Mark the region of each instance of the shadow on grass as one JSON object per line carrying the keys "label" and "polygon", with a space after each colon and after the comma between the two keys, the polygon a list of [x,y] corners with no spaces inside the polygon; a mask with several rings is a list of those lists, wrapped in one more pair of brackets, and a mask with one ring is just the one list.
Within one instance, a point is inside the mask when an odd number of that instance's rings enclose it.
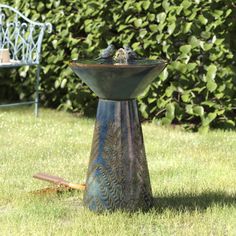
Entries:
{"label": "shadow on grass", "polygon": [[171,210],[180,211],[193,211],[198,210],[202,211],[214,205],[227,206],[236,206],[236,195],[230,195],[223,192],[206,192],[197,195],[191,194],[178,194],[171,196],[166,196],[154,197],[154,208],[158,213],[162,212],[167,209]]}

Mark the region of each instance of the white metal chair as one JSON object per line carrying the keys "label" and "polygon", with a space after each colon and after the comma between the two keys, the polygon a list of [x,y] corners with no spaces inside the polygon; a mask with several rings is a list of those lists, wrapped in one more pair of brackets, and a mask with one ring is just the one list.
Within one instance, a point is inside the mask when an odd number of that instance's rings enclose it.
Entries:
{"label": "white metal chair", "polygon": [[41,49],[43,37],[46,29],[50,33],[52,30],[52,25],[49,23],[41,23],[32,21],[25,16],[17,10],[7,5],[0,4],[0,49],[8,49],[10,54],[10,58],[11,60],[7,63],[0,63],[0,70],[6,68],[11,68],[23,66],[36,66],[37,68],[36,72],[35,91],[35,97],[34,101],[21,102],[17,103],[7,104],[1,104],[0,107],[5,107],[30,104],[35,104],[35,116],[38,116],[39,108],[39,93],[40,71],[40,65]]}

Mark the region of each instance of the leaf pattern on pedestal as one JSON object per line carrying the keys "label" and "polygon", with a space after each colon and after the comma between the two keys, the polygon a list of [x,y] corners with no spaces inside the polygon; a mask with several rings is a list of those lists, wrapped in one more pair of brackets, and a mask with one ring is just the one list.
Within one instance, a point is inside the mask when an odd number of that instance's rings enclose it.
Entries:
{"label": "leaf pattern on pedestal", "polygon": [[[96,121],[91,154],[87,179],[87,188],[85,193],[84,202],[91,209],[100,212],[107,210],[123,209],[126,210],[148,209],[152,204],[152,194],[143,140],[141,127],[137,115],[129,114],[128,123],[124,122],[124,124],[119,120],[111,120],[105,123],[100,123],[101,121]],[[131,114],[134,110],[130,110]]]}

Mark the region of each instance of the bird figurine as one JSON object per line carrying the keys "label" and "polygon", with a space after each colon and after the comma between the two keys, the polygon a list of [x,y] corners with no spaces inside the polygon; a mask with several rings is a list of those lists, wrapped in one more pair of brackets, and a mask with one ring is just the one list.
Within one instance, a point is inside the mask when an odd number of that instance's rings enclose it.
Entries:
{"label": "bird figurine", "polygon": [[138,57],[136,53],[130,48],[132,47],[130,47],[126,45],[124,46],[123,47],[126,52],[128,56],[128,60],[133,60],[138,59]]}
{"label": "bird figurine", "polygon": [[113,58],[113,62],[117,65],[122,64],[128,64],[128,55],[126,50],[122,48],[119,48],[116,52]]}
{"label": "bird figurine", "polygon": [[110,44],[108,47],[101,51],[101,52],[98,58],[97,58],[94,60],[112,59],[113,56],[115,52],[115,48],[113,44]]}

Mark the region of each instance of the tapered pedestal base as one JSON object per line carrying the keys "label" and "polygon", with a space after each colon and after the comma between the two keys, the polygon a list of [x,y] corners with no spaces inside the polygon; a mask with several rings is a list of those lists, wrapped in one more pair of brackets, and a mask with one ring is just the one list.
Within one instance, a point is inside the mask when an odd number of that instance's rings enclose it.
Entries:
{"label": "tapered pedestal base", "polygon": [[137,105],[135,100],[119,101],[106,100],[100,99],[98,106],[95,128],[90,159],[87,176],[86,184],[86,188],[84,196],[84,204],[90,209],[97,212],[120,209],[134,211],[139,209],[146,210],[152,206],[152,194],[149,175],[146,158],[141,127],[138,114]]}

